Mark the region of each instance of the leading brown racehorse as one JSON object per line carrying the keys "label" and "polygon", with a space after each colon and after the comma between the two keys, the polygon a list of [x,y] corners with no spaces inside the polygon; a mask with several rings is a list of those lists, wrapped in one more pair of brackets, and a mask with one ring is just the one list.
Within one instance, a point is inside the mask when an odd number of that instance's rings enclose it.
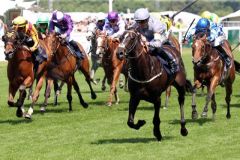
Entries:
{"label": "leading brown racehorse", "polygon": [[128,85],[130,94],[129,107],[129,114],[127,123],[129,127],[137,130],[143,126],[146,123],[145,120],[138,120],[137,124],[134,123],[134,119],[135,113],[140,102],[140,100],[144,100],[154,104],[154,110],[153,125],[154,123],[153,133],[159,142],[162,138],[160,130],[160,119],[159,115],[161,103],[161,95],[171,84],[174,85],[178,92],[178,101],[180,106],[181,120],[181,133],[184,137],[189,133],[185,127],[184,109],[185,91],[186,76],[183,70],[183,65],[181,67],[180,58],[176,56],[180,53],[173,47],[169,45],[163,45],[163,49],[173,54],[176,59],[180,69],[175,76],[169,76],[166,71],[163,67],[163,65],[157,56],[149,55],[148,48],[143,41],[140,33],[133,29],[128,29],[130,30],[126,30],[120,39],[120,44],[118,50],[118,54],[124,54],[129,61],[129,80]]}
{"label": "leading brown racehorse", "polygon": [[[215,93],[216,87],[220,84],[224,84],[226,92],[225,100],[227,104],[227,112],[226,117],[229,118],[231,117],[230,110],[230,105],[232,90],[232,85],[234,81],[235,77],[235,66],[231,65],[227,72],[224,69],[225,65],[223,61],[220,57],[217,49],[213,48],[210,43],[207,39],[206,33],[198,33],[194,38],[192,46],[192,51],[194,74],[194,79],[195,81],[194,86],[194,90],[202,86],[203,84],[207,86],[207,92],[206,102],[202,113],[202,117],[207,117],[208,108],[208,104],[211,102],[212,113],[214,118],[217,106],[215,99]],[[195,120],[198,116],[196,109],[196,101],[195,103],[196,90],[193,94],[192,103],[192,118]],[[231,59],[234,65],[233,59],[233,55],[231,51],[231,48],[227,40],[224,40],[222,45]]]}
{"label": "leading brown racehorse", "polygon": [[[9,106],[17,106],[17,110],[16,114],[18,117],[22,117],[24,112],[24,107],[23,109],[24,102],[26,95],[26,88],[28,88],[32,86],[34,80],[33,61],[32,54],[30,50],[28,48],[25,43],[25,36],[22,34],[12,30],[8,30],[2,38],[4,42],[5,53],[6,59],[8,62],[7,70],[7,74],[9,82],[9,91],[8,102]],[[17,91],[18,89],[20,93],[20,94],[16,104],[14,102],[14,98]]]}

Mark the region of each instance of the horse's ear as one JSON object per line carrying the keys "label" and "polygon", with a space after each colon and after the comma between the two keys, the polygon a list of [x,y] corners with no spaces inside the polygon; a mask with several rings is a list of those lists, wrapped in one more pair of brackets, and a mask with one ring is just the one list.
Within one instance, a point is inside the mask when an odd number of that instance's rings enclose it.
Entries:
{"label": "horse's ear", "polygon": [[4,34],[2,37],[2,41],[5,42],[6,40],[6,36]]}

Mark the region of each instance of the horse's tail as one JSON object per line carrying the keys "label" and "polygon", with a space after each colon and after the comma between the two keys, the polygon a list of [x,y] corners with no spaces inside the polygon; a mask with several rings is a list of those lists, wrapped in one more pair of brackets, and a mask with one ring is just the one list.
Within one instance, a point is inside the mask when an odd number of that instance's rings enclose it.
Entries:
{"label": "horse's tail", "polygon": [[235,71],[239,73],[240,73],[240,63],[235,60],[234,59]]}
{"label": "horse's tail", "polygon": [[193,93],[193,88],[192,84],[190,80],[186,79],[186,81],[185,88],[186,92],[191,93]]}

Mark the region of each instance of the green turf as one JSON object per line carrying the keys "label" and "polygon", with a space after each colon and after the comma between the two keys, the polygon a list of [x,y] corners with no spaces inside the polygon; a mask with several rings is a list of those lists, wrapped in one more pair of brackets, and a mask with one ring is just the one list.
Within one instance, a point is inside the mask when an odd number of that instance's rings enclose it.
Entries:
{"label": "green turf", "polygon": [[[218,86],[216,97],[218,107],[215,122],[211,118],[211,110],[209,106],[209,118],[204,119],[200,118],[196,121],[191,120],[191,96],[187,94],[185,102],[185,117],[187,121],[186,126],[189,132],[187,137],[180,136],[180,126],[179,122],[180,116],[176,90],[173,90],[170,100],[169,108],[166,110],[161,109],[160,117],[162,122],[160,127],[164,139],[160,143],[156,141],[152,133],[153,104],[142,101],[137,111],[135,120],[141,119],[145,119],[147,123],[139,130],[130,129],[127,125],[128,107],[129,94],[119,88],[120,104],[110,107],[104,106],[108,96],[108,92],[101,92],[101,85],[93,86],[98,96],[96,100],[91,100],[89,90],[84,80],[83,75],[76,73],[79,85],[85,101],[89,103],[89,108],[85,109],[80,105],[76,93],[73,91],[73,112],[68,112],[68,103],[66,97],[66,87],[65,85],[59,100],[60,105],[56,107],[52,106],[53,96],[49,99],[51,104],[47,107],[47,111],[43,116],[39,111],[39,106],[43,100],[43,92],[41,92],[40,98],[34,112],[32,121],[26,120],[15,116],[16,108],[10,108],[7,106],[8,84],[6,76],[6,63],[0,63],[0,160],[21,160],[25,159],[34,160],[76,160],[80,159],[87,160],[150,160],[156,159],[161,160],[181,160],[230,159],[240,159],[240,104],[239,75],[236,76],[231,104],[231,120],[226,120],[225,90]],[[189,79],[193,80],[193,75],[190,50],[185,49],[183,57],[187,71]],[[200,115],[206,98],[198,95],[197,100],[197,108]],[[102,69],[97,72],[97,77],[102,77]],[[29,106],[30,103],[27,99],[25,107]],[[163,95],[162,100],[163,105],[165,101]]]}

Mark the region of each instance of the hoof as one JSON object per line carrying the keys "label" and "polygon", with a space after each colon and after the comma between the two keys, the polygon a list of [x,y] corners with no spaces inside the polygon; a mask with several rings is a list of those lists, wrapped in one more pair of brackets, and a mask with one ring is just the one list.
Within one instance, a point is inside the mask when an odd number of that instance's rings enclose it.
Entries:
{"label": "hoof", "polygon": [[162,139],[162,135],[161,134],[159,135],[155,135],[154,133],[155,138],[156,136],[157,141],[161,141]]}
{"label": "hoof", "polygon": [[230,113],[229,115],[228,113],[226,116],[227,119],[230,119],[231,117]]}
{"label": "hoof", "polygon": [[22,109],[18,108],[16,112],[16,116],[19,117],[23,117],[23,114]]}
{"label": "hoof", "polygon": [[123,83],[120,83],[119,86],[120,89],[123,89],[124,85]]}
{"label": "hoof", "polygon": [[144,120],[138,120],[138,122],[136,126],[137,128],[135,129],[140,129],[142,126],[146,124],[146,121]]}
{"label": "hoof", "polygon": [[88,108],[88,104],[84,102],[82,103],[81,103],[83,107],[84,108]]}
{"label": "hoof", "polygon": [[41,113],[45,113],[46,109],[45,107],[41,107],[40,110]]}
{"label": "hoof", "polygon": [[161,141],[162,140],[162,136],[160,132],[159,127],[158,129],[154,128],[153,133],[157,140],[157,141]]}
{"label": "hoof", "polygon": [[183,136],[187,136],[188,134],[188,132],[186,128],[181,128],[181,135]]}
{"label": "hoof", "polygon": [[102,86],[101,90],[102,88],[102,91],[104,91],[106,90],[106,86]]}
{"label": "hoof", "polygon": [[31,115],[27,113],[25,116],[25,119],[31,119]]}
{"label": "hoof", "polygon": [[164,110],[169,109],[167,107],[163,107]]}
{"label": "hoof", "polygon": [[192,119],[195,120],[198,118],[198,114],[197,111],[192,111]]}
{"label": "hoof", "polygon": [[115,102],[116,105],[120,104],[118,103],[120,102]]}
{"label": "hoof", "polygon": [[95,93],[93,92],[91,95],[91,99],[95,100],[97,97]]}
{"label": "hoof", "polygon": [[107,105],[109,107],[113,106],[112,105],[112,102],[107,102],[106,106]]}
{"label": "hoof", "polygon": [[10,101],[8,101],[9,108],[10,107],[15,107],[15,106],[14,102]]}
{"label": "hoof", "polygon": [[202,112],[201,117],[203,118],[207,118],[207,112]]}

